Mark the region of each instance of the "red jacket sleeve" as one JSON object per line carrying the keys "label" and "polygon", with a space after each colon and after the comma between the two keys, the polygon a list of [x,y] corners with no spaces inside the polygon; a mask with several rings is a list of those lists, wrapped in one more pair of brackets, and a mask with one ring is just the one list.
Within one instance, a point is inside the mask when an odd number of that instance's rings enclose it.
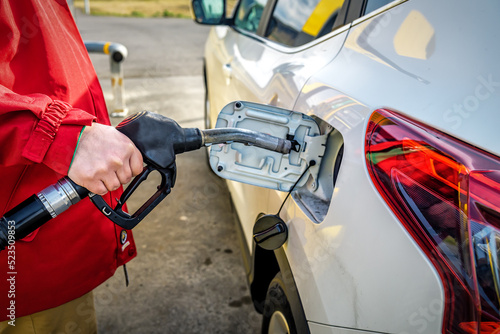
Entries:
{"label": "red jacket sleeve", "polygon": [[63,175],[67,174],[82,127],[86,125],[91,125],[96,117],[80,109],[74,108],[66,102],[52,99],[46,95],[41,94],[19,95],[0,85],[0,165],[5,167],[22,164],[43,163],[58,173]]}

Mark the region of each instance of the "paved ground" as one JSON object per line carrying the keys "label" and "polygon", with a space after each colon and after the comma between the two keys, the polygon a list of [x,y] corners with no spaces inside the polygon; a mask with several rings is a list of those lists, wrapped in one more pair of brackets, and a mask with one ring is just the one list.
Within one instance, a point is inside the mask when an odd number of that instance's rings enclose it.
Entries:
{"label": "paved ground", "polygon": [[[134,230],[139,255],[127,266],[131,282],[129,288],[125,287],[123,272],[120,268],[113,278],[96,290],[95,295],[100,333],[259,333],[260,316],[255,312],[251,303],[234,226],[234,217],[225,183],[209,171],[204,150],[178,155],[178,179],[171,195]],[[125,81],[127,104],[131,113],[145,109],[158,112],[175,119],[184,127],[202,127],[203,109],[202,52],[208,29],[185,19],[156,19],[89,17],[77,13],[76,19],[84,40],[108,40],[126,45],[130,54],[125,64]],[[107,98],[110,99],[109,64],[106,56],[93,54],[92,58]],[[153,181],[149,189],[130,201],[135,207],[155,190]]]}

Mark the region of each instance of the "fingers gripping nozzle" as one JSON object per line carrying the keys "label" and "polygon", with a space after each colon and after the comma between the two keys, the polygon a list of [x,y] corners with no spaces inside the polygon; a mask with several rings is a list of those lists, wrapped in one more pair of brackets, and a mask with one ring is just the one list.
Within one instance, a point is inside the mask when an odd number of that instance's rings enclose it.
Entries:
{"label": "fingers gripping nozzle", "polygon": [[[202,146],[202,137],[199,129],[193,128],[182,128],[173,120],[167,117],[147,111],[143,111],[127,118],[115,128],[130,138],[142,154],[146,166],[141,174],[134,179],[121,196],[117,206],[113,209],[98,195],[90,194],[91,200],[111,221],[126,229],[132,229],[155,207],[168,195],[175,183],[176,174],[175,155],[185,152],[198,149]],[[122,210],[123,205],[138,188],[141,183],[146,180],[152,171],[157,171],[161,176],[161,182],[155,194],[148,199],[135,213],[131,215]]]}

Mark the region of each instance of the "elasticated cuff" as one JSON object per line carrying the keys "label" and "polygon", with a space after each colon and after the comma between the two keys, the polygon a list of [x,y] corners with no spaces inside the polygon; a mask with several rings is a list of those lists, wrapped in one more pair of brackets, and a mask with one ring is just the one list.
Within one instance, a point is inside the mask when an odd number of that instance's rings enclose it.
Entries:
{"label": "elasticated cuff", "polygon": [[25,147],[22,154],[25,158],[37,163],[41,163],[43,160],[58,131],[63,119],[65,118],[69,110],[71,110],[71,105],[62,101],[54,101],[48,105],[40,120],[36,126],[34,131],[31,135],[26,146]]}
{"label": "elasticated cuff", "polygon": [[83,127],[91,125],[96,117],[78,108],[72,108],[70,104],[62,101],[55,100],[47,106],[36,126],[23,150],[22,156],[36,163],[43,163],[58,173],[63,175],[67,174]]}

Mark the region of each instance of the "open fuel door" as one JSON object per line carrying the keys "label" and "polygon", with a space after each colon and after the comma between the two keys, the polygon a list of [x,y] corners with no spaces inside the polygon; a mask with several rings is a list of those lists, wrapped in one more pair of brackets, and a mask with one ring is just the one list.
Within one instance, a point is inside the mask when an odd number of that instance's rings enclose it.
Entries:
{"label": "open fuel door", "polygon": [[317,179],[320,163],[325,151],[325,146],[328,134],[321,134],[319,127],[314,119],[304,114],[271,106],[247,102],[237,101],[229,104],[220,112],[216,124],[216,128],[238,128],[256,131],[292,141],[295,147],[288,155],[241,143],[231,142],[224,144],[215,144],[211,146],[210,155],[210,166],[216,174],[227,179],[267,188],[283,191],[289,191],[297,181],[297,187],[301,186],[311,177]]}

